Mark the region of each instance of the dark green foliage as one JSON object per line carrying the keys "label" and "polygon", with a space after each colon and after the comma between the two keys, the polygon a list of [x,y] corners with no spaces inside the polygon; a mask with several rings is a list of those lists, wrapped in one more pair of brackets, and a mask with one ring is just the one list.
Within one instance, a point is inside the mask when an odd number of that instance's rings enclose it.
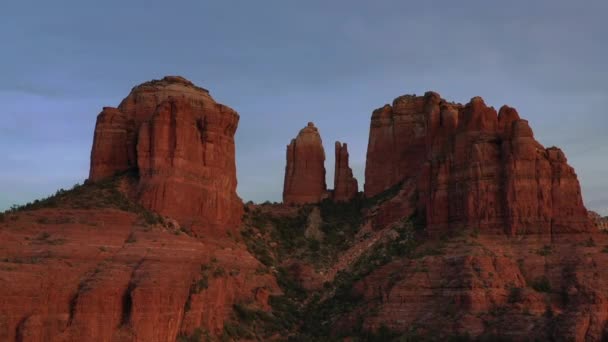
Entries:
{"label": "dark green foliage", "polygon": [[[114,208],[125,211],[137,213],[146,224],[152,224],[163,223],[162,218],[158,215],[147,210],[140,205],[127,198],[119,189],[119,184],[122,179],[132,180],[138,176],[135,171],[128,171],[93,183],[77,184],[69,190],[59,189],[55,194],[40,200],[38,200],[19,206],[14,204],[8,212],[17,212],[35,210],[46,208],[92,209],[107,208]],[[56,222],[54,221],[44,222],[44,217],[40,223],[69,223],[69,221],[65,222]]]}
{"label": "dark green foliage", "polygon": [[538,292],[547,292],[547,293],[551,291],[551,286],[549,280],[546,276],[542,276],[537,278],[533,281],[531,285],[534,290]]}
{"label": "dark green foliage", "polygon": [[243,339],[252,339],[254,336],[254,334],[242,325],[237,323],[229,322],[224,322],[224,326],[223,333],[221,339],[223,341],[232,341],[236,340],[237,341]]}
{"label": "dark green foliage", "polygon": [[328,262],[336,259],[339,253],[347,249],[353,244],[355,235],[358,231],[362,223],[362,210],[364,203],[358,196],[349,202],[337,202],[327,199],[321,202],[319,206],[323,222],[321,228],[324,234],[324,238],[323,242],[316,251],[318,251],[318,257]]}
{"label": "dark green foliage", "polygon": [[[246,307],[234,306],[235,317],[244,331],[238,332],[233,325],[229,325],[223,336],[232,338],[248,333],[254,334],[257,338],[278,333],[295,341],[330,341],[349,336],[359,340],[372,340],[377,341],[406,336],[382,329],[370,334],[364,331],[362,315],[354,310],[368,304],[353,289],[354,284],[381,266],[399,258],[443,254],[442,248],[430,248],[417,255],[413,252],[418,245],[416,228],[424,230],[424,220],[415,215],[404,220],[394,228],[395,234],[389,239],[383,239],[358,258],[348,270],[340,272],[318,292],[306,292],[281,262],[287,259],[298,260],[323,270],[331,266],[342,252],[353,246],[361,238],[366,239],[370,237],[356,237],[362,222],[362,213],[365,208],[373,206],[394,197],[401,188],[400,184],[369,200],[358,197],[348,203],[338,203],[328,200],[322,201],[318,206],[322,220],[320,228],[324,236],[322,240],[305,238],[307,219],[314,205],[302,206],[296,216],[277,216],[268,213],[259,208],[249,210],[245,215],[245,225],[240,234],[250,250],[264,265],[275,271],[277,282],[284,292],[284,296],[271,296],[269,300],[273,313],[262,316]],[[332,328],[341,318],[354,313],[354,319],[361,321],[350,331],[345,331],[344,335],[331,337]],[[396,274],[394,282],[398,281]]]}
{"label": "dark green foliage", "polygon": [[554,317],[554,312],[551,306],[552,305],[547,305],[546,307],[545,314],[544,312],[545,317],[549,318],[550,319]]}
{"label": "dark green foliage", "polygon": [[280,331],[289,331],[303,318],[303,311],[300,304],[286,296],[272,296],[268,299],[271,306],[273,315],[276,319],[275,321],[277,324],[273,327]]}
{"label": "dark green foliage", "polygon": [[594,247],[596,246],[595,242],[591,236],[589,239],[585,241],[584,246],[587,247]]}
{"label": "dark green foliage", "polygon": [[508,302],[511,303],[518,303],[522,301],[523,297],[523,289],[521,288],[515,287],[511,287],[509,290]]}
{"label": "dark green foliage", "polygon": [[[355,262],[350,270],[346,272],[341,271],[336,276],[332,284],[327,286],[326,291],[334,292],[329,298],[323,301],[317,301],[311,300],[306,309],[305,320],[301,329],[305,335],[320,337],[330,335],[331,328],[336,320],[361,305],[362,298],[352,291],[354,283],[362,279],[380,266],[384,265],[398,257],[412,256],[414,250],[417,245],[413,226],[410,221],[405,221],[397,230],[398,236],[393,240],[379,244],[363,255]],[[345,333],[357,335],[361,333],[360,330]]]}
{"label": "dark green foliage", "polygon": [[213,272],[213,277],[216,278],[221,277],[225,275],[225,271],[223,267],[219,266],[217,266]]}
{"label": "dark green foliage", "polygon": [[60,245],[65,243],[65,239],[51,239],[51,234],[45,231],[36,236],[34,240],[35,243],[45,244],[56,245]]}
{"label": "dark green foliage", "polygon": [[300,286],[298,282],[291,278],[288,272],[283,267],[279,267],[277,271],[276,278],[279,285],[283,290],[288,297],[297,299],[301,300],[306,297],[306,291]]}
{"label": "dark green foliage", "polygon": [[547,256],[552,254],[552,249],[550,245],[546,245],[542,247],[544,248],[538,249],[536,253],[541,256]]}
{"label": "dark green foliage", "polygon": [[194,330],[191,335],[181,334],[177,336],[176,342],[204,342],[211,341],[211,338],[209,332],[199,327]]}
{"label": "dark green foliage", "polygon": [[401,182],[397,184],[371,198],[365,200],[365,204],[364,202],[365,207],[372,207],[382,203],[383,202],[396,196],[402,188],[403,184],[403,182]]}
{"label": "dark green foliage", "polygon": [[50,238],[50,234],[49,233],[45,231],[45,232],[40,233],[36,238],[38,240],[46,240]]}
{"label": "dark green foliage", "polygon": [[397,339],[400,335],[400,334],[395,332],[391,330],[386,326],[382,325],[374,332],[369,332],[365,334],[366,340],[366,341],[373,342],[379,342],[392,341]]}

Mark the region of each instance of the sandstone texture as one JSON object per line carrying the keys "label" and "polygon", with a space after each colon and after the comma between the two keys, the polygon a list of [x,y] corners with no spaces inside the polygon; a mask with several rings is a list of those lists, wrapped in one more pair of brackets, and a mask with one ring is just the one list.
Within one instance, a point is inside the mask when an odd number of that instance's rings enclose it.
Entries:
{"label": "sandstone texture", "polygon": [[176,341],[177,335],[189,336],[197,327],[215,336],[221,336],[225,322],[230,319],[233,305],[246,302],[268,311],[267,296],[259,296],[260,293],[276,293],[280,292],[271,274],[255,274],[260,264],[242,245],[229,240],[208,238],[203,241],[178,230],[161,225],[146,225],[135,214],[115,209],[99,209],[79,210],[67,208],[53,208],[9,214],[10,219],[0,225],[0,341]]}
{"label": "sandstone texture", "polygon": [[[525,341],[534,340],[581,341],[602,341],[606,335],[608,297],[604,290],[608,279],[600,269],[608,260],[607,254],[600,251],[607,241],[603,233],[573,239],[569,237],[556,239],[529,237],[516,241],[503,235],[468,236],[455,237],[432,247],[427,246],[420,249],[424,256],[425,248],[439,248],[437,252],[415,259],[400,259],[379,268],[353,286],[353,295],[362,297],[360,315],[364,316],[364,326],[372,330],[384,326],[396,331],[409,332],[414,326],[417,336],[441,336],[439,332],[452,336],[467,336],[471,339]],[[375,311],[376,315],[366,315],[367,311]],[[345,321],[351,322],[356,315]]]}
{"label": "sandstone texture", "polygon": [[325,154],[320,135],[318,130],[311,121],[307,126],[300,131],[295,139],[293,139],[287,147],[283,197],[283,202],[287,204],[297,204],[316,203],[327,197],[327,189],[325,179]]}
{"label": "sandstone texture", "polygon": [[333,199],[336,201],[348,201],[355,197],[358,192],[358,182],[353,176],[353,172],[349,165],[349,157],[347,144],[345,143],[335,142],[335,171],[334,182]]}
{"label": "sandstone texture", "polygon": [[471,227],[488,232],[503,232],[509,234],[545,234],[590,231],[592,226],[582,201],[581,191],[576,174],[561,150],[555,147],[545,148],[536,141],[527,121],[520,118],[515,109],[503,105],[498,114],[493,107],[488,107],[480,97],[475,97],[465,106],[444,101],[437,93],[429,92],[422,96],[407,95],[396,98],[392,104],[375,110],[372,115],[366,167],[365,196],[373,197],[402,182],[416,182],[416,187],[403,202],[416,201],[416,210],[424,214],[430,231],[443,232]]}
{"label": "sandstone texture", "polygon": [[136,169],[140,177],[136,191],[137,200],[147,208],[166,216],[207,229],[224,229],[238,226],[242,212],[242,204],[236,193],[237,186],[234,135],[238,125],[239,115],[229,107],[215,102],[207,90],[196,86],[186,79],[175,76],[169,76],[159,80],[147,82],[135,87],[117,108],[104,108],[97,120],[91,158],[90,181],[97,181],[121,172]]}
{"label": "sandstone texture", "polygon": [[138,85],[117,108],[105,107],[97,117],[88,183],[0,214],[0,341],[281,341],[287,339],[307,341],[360,340],[601,341],[608,340],[608,236],[603,231],[607,219],[585,209],[576,173],[560,149],[543,147],[514,108],[503,106],[498,112],[477,96],[465,105],[447,102],[435,93],[402,96],[372,113],[366,168],[365,198],[358,197],[346,144],[335,143],[336,168],[333,193],[326,190],[323,145],[317,128],[310,122],[287,147],[283,204],[242,204],[236,193],[235,133],[239,117],[235,111],[214,101],[207,91],[180,77],[172,76]]}

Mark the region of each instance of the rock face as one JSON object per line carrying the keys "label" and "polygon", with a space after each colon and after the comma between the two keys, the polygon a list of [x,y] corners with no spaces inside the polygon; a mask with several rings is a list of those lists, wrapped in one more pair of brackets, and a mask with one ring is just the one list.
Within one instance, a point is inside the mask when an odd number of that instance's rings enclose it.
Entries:
{"label": "rock face", "polygon": [[[255,270],[262,266],[246,249],[245,245],[235,243],[224,236],[224,240],[209,242],[158,225],[144,229],[135,214],[114,209],[93,208],[86,210],[53,208],[14,214],[10,222],[0,223],[0,238],[2,250],[0,271],[0,341],[176,341],[178,335],[191,335],[197,327],[215,336],[222,336],[224,322],[230,320],[233,304],[247,302],[268,310],[267,296],[259,296],[264,293],[278,294],[279,290],[271,274],[259,275]],[[202,279],[209,279],[206,285],[193,290],[193,285]],[[217,269],[226,270],[220,276]]]}
{"label": "rock face", "polygon": [[358,185],[357,181],[353,176],[352,170],[349,166],[349,157],[347,145],[346,143],[335,142],[335,169],[334,184],[333,199],[336,201],[348,201],[355,197],[358,191]]}
{"label": "rock face", "polygon": [[325,179],[325,169],[324,164],[325,158],[325,154],[320,135],[317,129],[311,121],[307,126],[301,130],[297,136],[287,147],[286,160],[287,160],[285,172],[283,196],[283,202],[287,204],[294,204],[317,203],[327,196],[327,191]]}
{"label": "rock face", "polygon": [[158,81],[146,82],[134,88],[117,108],[105,108],[98,117],[91,156],[91,167],[89,180],[96,181],[122,171],[137,168],[140,178],[137,188],[137,199],[147,208],[176,219],[211,228],[237,226],[242,213],[242,204],[235,192],[237,187],[234,136],[240,116],[231,108],[215,102],[206,90],[181,77],[170,76]]}
{"label": "rock face", "polygon": [[569,166],[563,152],[557,148],[545,148],[535,140],[527,121],[521,119],[515,109],[504,105],[497,114],[493,107],[487,107],[481,98],[475,97],[465,106],[447,102],[435,93],[429,92],[422,96],[402,96],[395,99],[392,106],[388,105],[374,111],[372,115],[366,169],[365,196],[372,197],[404,181],[414,181],[417,185],[406,200],[416,201],[418,211],[425,213],[429,231],[442,232],[472,226],[483,231],[502,232],[510,234],[544,234],[589,231],[592,227],[582,200],[580,186],[573,168]]}

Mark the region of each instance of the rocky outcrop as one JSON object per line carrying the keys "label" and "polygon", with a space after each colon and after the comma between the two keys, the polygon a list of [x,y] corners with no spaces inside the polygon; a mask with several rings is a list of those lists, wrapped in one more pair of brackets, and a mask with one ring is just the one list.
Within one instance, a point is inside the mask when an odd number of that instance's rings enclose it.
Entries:
{"label": "rocky outcrop", "polygon": [[90,181],[96,181],[122,171],[136,168],[139,172],[139,181],[137,185],[137,199],[146,207],[164,215],[202,227],[223,229],[238,226],[242,212],[242,204],[235,192],[237,187],[234,136],[240,116],[231,108],[215,102],[207,90],[196,86],[182,77],[168,76],[159,81],[150,81],[135,87],[117,108],[105,108],[98,117],[91,157]]}
{"label": "rocky outcrop", "polygon": [[353,176],[353,172],[349,165],[349,157],[347,145],[346,143],[335,142],[335,171],[334,182],[333,199],[336,201],[348,201],[355,197],[358,191],[358,185],[357,181]]}
{"label": "rocky outcrop", "polygon": [[481,98],[475,97],[465,106],[447,102],[435,93],[429,92],[422,96],[405,95],[395,99],[392,106],[388,105],[374,111],[372,115],[366,169],[365,196],[372,197],[403,181],[414,181],[417,185],[405,201],[415,201],[419,213],[425,213],[429,231],[436,232],[472,227],[488,232],[504,232],[510,234],[544,234],[589,231],[592,227],[583,204],[579,183],[573,168],[569,166],[563,153],[557,148],[545,148],[535,140],[527,121],[521,119],[515,109],[503,105],[498,114],[492,107],[488,107]]}
{"label": "rocky outcrop", "polygon": [[604,231],[604,230],[608,230],[608,217],[603,217],[596,212],[592,211],[588,211],[588,216],[598,229]]}
{"label": "rocky outcrop", "polygon": [[283,202],[287,204],[294,204],[317,203],[327,196],[327,191],[325,179],[325,154],[320,135],[317,129],[311,121],[307,126],[301,130],[295,139],[287,146],[285,176],[284,181]]}
{"label": "rocky outcrop", "polygon": [[[472,340],[511,340],[515,341],[538,340],[598,341],[605,339],[608,301],[604,289],[608,282],[601,265],[608,260],[601,251],[606,241],[605,234],[584,234],[563,235],[557,240],[531,238],[513,239],[503,235],[487,235],[476,238],[466,235],[439,243],[440,251],[420,258],[404,258],[380,267],[354,285],[352,294],[367,305],[357,311],[366,330],[374,330],[384,326],[406,334],[416,327],[416,336],[443,336],[437,340],[449,340],[449,336],[465,335]],[[348,320],[356,322],[356,315]]]}
{"label": "rocky outcrop", "polygon": [[53,208],[13,214],[10,222],[0,223],[0,236],[2,255],[0,268],[0,341],[176,341],[178,336],[189,336],[196,328],[215,336],[222,336],[224,322],[230,321],[234,304],[246,302],[268,311],[268,294],[280,294],[273,275],[257,272],[262,265],[243,246],[226,237],[213,241],[194,238],[176,230],[159,225],[145,225],[135,214],[115,209],[92,208],[87,210]]}

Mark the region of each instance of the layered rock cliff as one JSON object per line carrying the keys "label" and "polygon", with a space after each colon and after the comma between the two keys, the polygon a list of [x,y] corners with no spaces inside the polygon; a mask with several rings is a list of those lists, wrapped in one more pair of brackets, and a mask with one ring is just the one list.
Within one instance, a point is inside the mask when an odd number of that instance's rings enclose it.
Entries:
{"label": "layered rock cliff", "polygon": [[325,179],[325,154],[320,135],[318,130],[311,121],[305,128],[301,129],[296,138],[292,140],[287,147],[286,156],[286,164],[284,181],[283,202],[287,204],[294,204],[317,203],[327,196],[327,189]]}
{"label": "layered rock cliff", "polygon": [[513,108],[503,106],[498,113],[477,96],[464,106],[444,101],[437,93],[429,92],[422,96],[402,96],[395,99],[392,106],[388,105],[373,111],[367,155],[365,193],[370,198],[401,182],[415,182],[415,188],[404,201],[413,201],[418,212],[424,213],[430,231],[441,232],[468,227],[474,227],[483,231],[513,234],[544,234],[588,231],[592,228],[583,204],[579,183],[573,168],[569,166],[563,153],[557,148],[545,148],[536,141],[527,121],[521,119]]}
{"label": "layered rock cliff", "polygon": [[358,191],[358,182],[353,176],[353,172],[349,165],[349,157],[347,144],[345,143],[335,142],[335,170],[334,181],[333,200],[338,201],[348,201],[355,197]]}
{"label": "layered rock cliff", "polygon": [[91,156],[91,167],[89,180],[96,181],[128,169],[137,169],[140,176],[136,191],[137,200],[151,210],[196,226],[213,229],[224,229],[238,226],[242,212],[242,204],[236,193],[236,170],[234,136],[239,120],[238,114],[229,107],[215,102],[207,90],[196,86],[182,77],[169,76],[157,81],[147,82],[133,88],[131,92],[121,103],[118,108],[105,108],[98,117]]}

